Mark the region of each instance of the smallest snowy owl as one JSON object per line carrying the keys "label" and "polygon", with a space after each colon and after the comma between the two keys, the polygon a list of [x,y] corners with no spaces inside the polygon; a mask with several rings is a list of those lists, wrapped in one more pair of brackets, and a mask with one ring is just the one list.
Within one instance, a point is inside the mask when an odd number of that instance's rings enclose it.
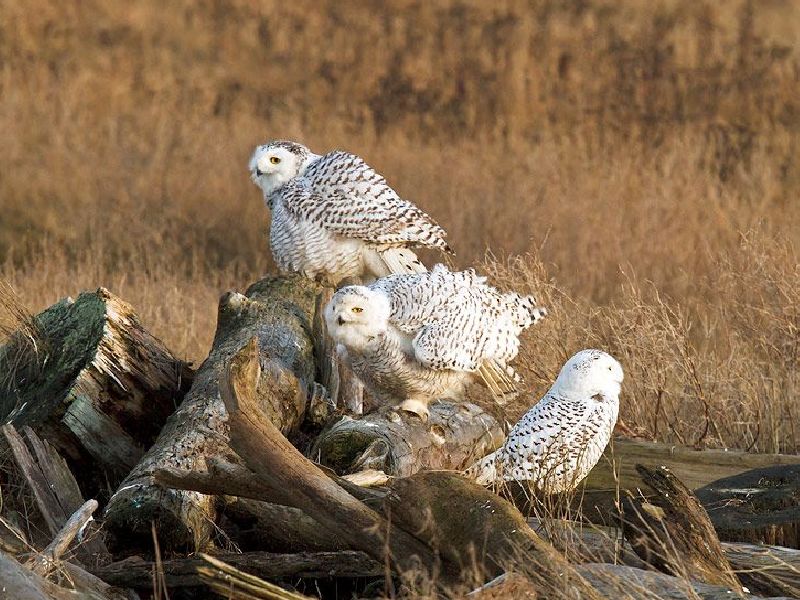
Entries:
{"label": "smallest snowy owl", "polygon": [[338,351],[346,356],[354,372],[381,404],[399,404],[399,408],[427,419],[429,402],[442,398],[461,399],[466,386],[477,373],[489,385],[505,378],[512,382],[516,375],[508,364],[519,352],[519,334],[546,314],[533,297],[498,291],[472,270],[453,272],[439,263],[431,272],[386,276],[367,286],[348,286],[339,290],[326,307],[325,316],[330,335],[338,345]]}
{"label": "smallest snowy owl", "polygon": [[555,493],[573,490],[597,463],[610,439],[618,416],[620,391],[624,373],[619,362],[602,350],[589,349],[580,351],[567,361],[547,394],[520,419],[499,449],[477,462],[467,470],[467,474],[484,486],[511,480],[532,482],[537,489],[546,493]]}

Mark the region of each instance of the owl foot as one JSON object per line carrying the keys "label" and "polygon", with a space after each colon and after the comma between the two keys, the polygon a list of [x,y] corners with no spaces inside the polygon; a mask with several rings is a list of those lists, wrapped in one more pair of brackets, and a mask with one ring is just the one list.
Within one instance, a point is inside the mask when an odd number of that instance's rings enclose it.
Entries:
{"label": "owl foot", "polygon": [[400,404],[396,409],[415,414],[424,422],[428,422],[429,412],[427,403],[419,400],[411,399],[407,399]]}

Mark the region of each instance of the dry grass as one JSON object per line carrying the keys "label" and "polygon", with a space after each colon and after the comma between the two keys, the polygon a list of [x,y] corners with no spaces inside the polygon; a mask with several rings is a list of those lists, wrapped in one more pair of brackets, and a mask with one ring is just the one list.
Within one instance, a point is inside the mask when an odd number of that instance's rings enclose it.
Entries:
{"label": "dry grass", "polygon": [[[267,1],[259,7],[237,0],[117,3],[36,1],[0,5],[0,126],[5,133],[0,163],[0,273],[35,311],[82,289],[106,286],[136,306],[145,322],[180,355],[199,362],[205,356],[213,334],[217,298],[225,289],[241,289],[271,268],[265,236],[266,211],[246,174],[246,160],[254,144],[275,136],[302,139],[317,151],[340,146],[363,154],[406,196],[427,209],[448,230],[461,267],[482,260],[487,247],[503,258],[482,265],[508,287],[533,290],[551,309],[551,316],[529,336],[522,362],[534,396],[546,388],[563,360],[583,346],[598,345],[620,357],[627,372],[622,417],[647,437],[690,444],[738,446],[755,451],[796,451],[799,302],[800,181],[798,5],[788,0],[708,2],[686,0],[480,3],[467,0],[333,3]],[[508,411],[511,418],[532,403],[529,395]]]}

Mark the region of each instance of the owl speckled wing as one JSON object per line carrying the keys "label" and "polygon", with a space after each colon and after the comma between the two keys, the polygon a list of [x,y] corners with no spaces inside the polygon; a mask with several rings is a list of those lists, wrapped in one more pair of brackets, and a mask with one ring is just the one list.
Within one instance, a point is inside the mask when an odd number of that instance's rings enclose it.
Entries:
{"label": "owl speckled wing", "polygon": [[422,246],[451,251],[445,240],[446,232],[423,211],[411,203],[400,198],[383,177],[359,157],[346,152],[335,151],[324,155],[318,160],[310,164],[301,177],[283,191],[287,207],[295,213],[298,218],[311,220],[332,233],[346,237],[359,239],[376,244]]}
{"label": "owl speckled wing", "polygon": [[372,284],[371,288],[383,292],[390,300],[392,324],[405,333],[414,334],[427,323],[447,317],[466,303],[474,302],[477,287],[485,287],[486,277],[478,276],[473,269],[457,272],[450,271],[447,267],[436,263],[430,273],[410,275],[393,275],[382,278]]}

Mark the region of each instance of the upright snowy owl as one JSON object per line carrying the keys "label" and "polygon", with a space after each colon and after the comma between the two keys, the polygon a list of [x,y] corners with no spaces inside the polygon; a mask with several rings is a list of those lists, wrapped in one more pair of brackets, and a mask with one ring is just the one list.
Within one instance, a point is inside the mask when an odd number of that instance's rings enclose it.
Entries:
{"label": "upright snowy owl", "polygon": [[340,289],[326,307],[325,314],[328,330],[333,339],[344,348],[354,372],[381,402],[400,403],[400,408],[427,418],[429,401],[441,398],[458,399],[477,371],[489,385],[498,385],[498,379],[512,378],[516,375],[507,364],[518,354],[519,334],[546,314],[545,309],[536,306],[534,297],[499,292],[473,271],[452,272],[442,265],[436,265],[430,273],[391,275],[378,280],[369,286],[351,286]]}
{"label": "upright snowy owl", "polygon": [[582,350],[567,361],[550,390],[513,428],[502,446],[470,467],[466,472],[484,486],[506,480],[531,481],[539,489],[549,493],[561,492],[575,488],[599,460],[611,437],[618,415],[620,390],[623,379],[623,368],[613,357],[599,350]]}
{"label": "upright snowy owl", "polygon": [[264,199],[271,211],[270,246],[280,270],[301,273],[313,279],[322,279],[334,285],[345,279],[372,279],[394,273],[410,273],[426,271],[410,247],[429,247],[449,252],[444,230],[414,204],[400,198],[383,177],[357,156],[341,151],[334,151],[321,156],[313,153],[303,145],[289,141],[273,141],[256,148],[249,164],[252,180],[263,191]]}

